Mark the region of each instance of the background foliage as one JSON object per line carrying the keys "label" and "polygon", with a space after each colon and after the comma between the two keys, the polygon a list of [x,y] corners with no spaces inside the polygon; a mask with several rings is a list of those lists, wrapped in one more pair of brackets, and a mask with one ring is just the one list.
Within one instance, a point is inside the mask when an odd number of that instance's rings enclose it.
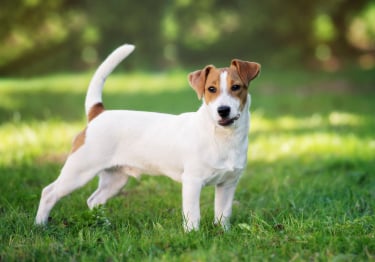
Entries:
{"label": "background foliage", "polygon": [[[0,261],[320,261],[374,261],[375,257],[375,120],[374,116],[375,58],[375,2],[370,0],[262,1],[240,0],[117,1],[113,0],[1,0],[0,8]],[[120,194],[105,206],[89,212],[84,200],[96,189],[97,179],[65,198],[53,209],[49,226],[45,228],[34,227],[33,222],[42,189],[56,178],[69,151],[72,139],[86,124],[83,108],[84,99],[91,76],[86,70],[95,68],[110,51],[124,42],[137,44],[137,50],[123,65],[133,68],[132,73],[110,75],[103,96],[107,109],[128,109],[178,113],[196,110],[200,103],[186,81],[188,69],[196,69],[209,63],[225,66],[233,56],[262,63],[262,73],[250,88],[252,99],[252,121],[248,156],[249,164],[236,192],[231,232],[224,233],[213,225],[213,188],[204,188],[201,199],[202,226],[200,231],[184,235],[181,225],[181,186],[166,178],[144,176],[140,182],[132,179]]]}
{"label": "background foliage", "polygon": [[229,59],[237,57],[281,67],[298,64],[335,70],[348,63],[359,63],[362,67],[369,68],[374,66],[375,34],[375,4],[370,0],[334,0],[300,1],[295,0],[283,1],[269,0],[259,1],[237,0],[232,1],[214,0],[201,1],[183,0],[145,1],[115,0],[100,1],[76,0],[7,0],[1,2],[0,21],[0,74],[40,73],[61,70],[70,70],[85,69],[97,64],[108,52],[124,42],[136,44],[139,50],[136,57],[132,58],[129,65],[139,68],[158,69],[180,66],[195,66],[204,64],[208,61],[227,64]]}

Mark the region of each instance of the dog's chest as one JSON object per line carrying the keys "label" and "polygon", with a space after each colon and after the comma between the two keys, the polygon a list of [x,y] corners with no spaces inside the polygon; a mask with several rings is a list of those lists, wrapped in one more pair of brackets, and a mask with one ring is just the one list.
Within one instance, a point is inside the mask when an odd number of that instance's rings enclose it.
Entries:
{"label": "dog's chest", "polygon": [[222,183],[229,180],[236,179],[239,177],[246,166],[247,160],[247,141],[227,141],[227,143],[220,144],[216,146],[216,150],[214,154],[212,154],[208,163],[210,171],[209,175],[206,179],[206,184],[217,184]]}

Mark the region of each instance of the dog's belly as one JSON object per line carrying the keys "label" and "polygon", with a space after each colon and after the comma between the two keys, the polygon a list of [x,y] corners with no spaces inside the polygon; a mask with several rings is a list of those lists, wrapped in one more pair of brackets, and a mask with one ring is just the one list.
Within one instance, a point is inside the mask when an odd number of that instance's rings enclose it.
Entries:
{"label": "dog's belly", "polygon": [[183,173],[183,169],[179,166],[171,164],[161,163],[156,163],[153,161],[141,161],[137,160],[133,161],[133,159],[128,159],[124,160],[115,161],[120,165],[125,167],[124,170],[126,174],[138,178],[141,174],[152,175],[163,175],[167,176],[176,181],[181,182],[181,174]]}

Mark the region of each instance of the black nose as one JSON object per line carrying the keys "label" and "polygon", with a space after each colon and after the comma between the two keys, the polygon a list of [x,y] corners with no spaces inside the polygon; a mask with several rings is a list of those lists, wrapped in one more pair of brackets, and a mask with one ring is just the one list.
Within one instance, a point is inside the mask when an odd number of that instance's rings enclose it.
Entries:
{"label": "black nose", "polygon": [[228,106],[222,106],[218,107],[217,111],[219,115],[223,118],[225,118],[229,116],[230,112],[230,107]]}

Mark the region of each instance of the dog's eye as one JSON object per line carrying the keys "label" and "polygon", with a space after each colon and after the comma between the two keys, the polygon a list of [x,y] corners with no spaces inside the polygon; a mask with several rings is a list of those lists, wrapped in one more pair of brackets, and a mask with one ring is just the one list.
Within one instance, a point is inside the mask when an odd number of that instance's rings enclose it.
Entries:
{"label": "dog's eye", "polygon": [[209,86],[207,90],[211,93],[216,93],[217,90],[216,87],[210,86],[210,88]]}
{"label": "dog's eye", "polygon": [[232,91],[236,91],[240,90],[241,86],[239,85],[233,85],[231,88]]}

